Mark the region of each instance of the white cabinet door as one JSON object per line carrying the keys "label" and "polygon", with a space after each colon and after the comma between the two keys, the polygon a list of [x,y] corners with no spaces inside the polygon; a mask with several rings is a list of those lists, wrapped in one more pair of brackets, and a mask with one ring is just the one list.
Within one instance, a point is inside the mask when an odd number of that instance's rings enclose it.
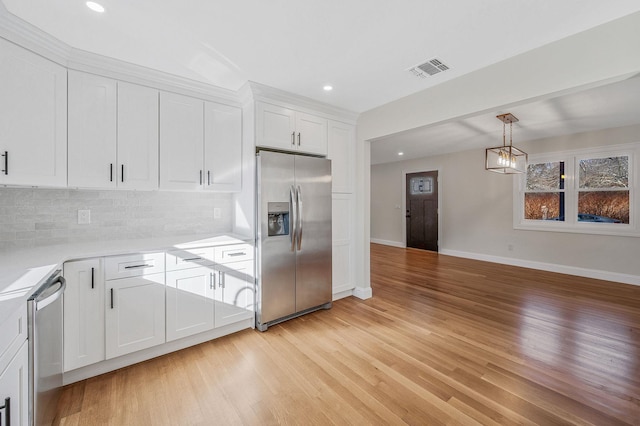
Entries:
{"label": "white cabinet door", "polygon": [[0,155],[0,184],[63,187],[67,185],[67,72],[65,68],[0,38]]}
{"label": "white cabinet door", "polygon": [[214,325],[213,277],[214,269],[206,267],[198,267],[168,272],[166,276],[166,319],[167,341],[170,341],[213,329]]}
{"label": "white cabinet door", "polygon": [[215,266],[218,271],[217,276],[214,277],[215,291],[215,326],[219,327],[253,317],[254,313],[253,304],[254,298],[253,261],[245,261],[224,264]]}
{"label": "white cabinet door", "polygon": [[106,78],[69,69],[68,79],[68,184],[73,187],[96,188],[115,188],[117,178],[116,165],[116,81]]}
{"label": "white cabinet door", "polygon": [[101,259],[88,259],[64,263],[64,276],[67,281],[67,285],[64,297],[64,372],[105,360],[105,346],[104,277]]}
{"label": "white cabinet door", "polygon": [[298,151],[326,156],[327,154],[327,119],[306,113],[296,112],[296,133],[295,137],[296,145]]}
{"label": "white cabinet door", "polygon": [[198,99],[170,93],[162,92],[160,96],[160,188],[172,190],[194,190],[202,187],[204,177],[203,160],[204,129],[203,124],[203,101]]}
{"label": "white cabinet door", "polygon": [[165,293],[164,274],[161,273],[106,281],[105,290],[105,315],[106,327],[105,331],[106,343],[106,360],[119,356],[151,347],[165,342]]}
{"label": "white cabinet door", "polygon": [[242,181],[242,111],[238,108],[205,101],[205,163],[206,177],[205,188],[216,191],[237,192],[241,191]]}
{"label": "white cabinet door", "polygon": [[158,189],[158,165],[159,141],[158,137],[159,95],[158,90],[127,83],[119,82],[118,87],[117,115],[118,119],[117,130],[117,166],[118,187],[123,189],[150,190]]}
{"label": "white cabinet door", "polygon": [[329,120],[328,143],[328,158],[332,160],[332,193],[352,193],[355,179],[355,126],[335,121]]}
{"label": "white cabinet door", "polygon": [[353,231],[356,227],[354,214],[355,208],[355,198],[354,194],[344,194],[336,193],[332,195],[332,288],[333,294],[338,294],[355,288],[355,236]]}
{"label": "white cabinet door", "polygon": [[272,148],[289,151],[298,151],[327,156],[327,132],[328,120],[321,117],[261,102],[256,102],[256,146]]}
{"label": "white cabinet door", "polygon": [[[4,371],[0,371],[0,407],[4,406],[7,401],[10,408],[10,415],[11,425],[24,426],[28,426],[28,342],[24,341],[22,347],[11,361]],[[6,407],[0,410],[0,424],[3,425],[10,423],[6,421]]]}
{"label": "white cabinet door", "polygon": [[268,147],[273,148],[291,151],[296,150],[295,125],[295,111],[285,108],[263,103],[256,103],[256,146]]}

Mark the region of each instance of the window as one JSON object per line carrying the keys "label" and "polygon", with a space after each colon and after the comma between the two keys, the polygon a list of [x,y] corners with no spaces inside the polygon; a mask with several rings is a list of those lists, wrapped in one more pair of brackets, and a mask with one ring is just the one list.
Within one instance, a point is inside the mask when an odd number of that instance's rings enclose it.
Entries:
{"label": "window", "polygon": [[565,211],[565,190],[564,186],[565,172],[565,161],[556,161],[554,162],[548,162],[528,164],[526,176],[526,187],[524,197],[524,218],[528,220],[551,220],[564,221]]}
{"label": "window", "polygon": [[631,145],[539,155],[530,155],[526,173],[516,180],[514,186],[514,228],[617,235],[640,235],[637,217],[640,208],[635,203],[633,178],[636,152],[640,147],[640,143]]}

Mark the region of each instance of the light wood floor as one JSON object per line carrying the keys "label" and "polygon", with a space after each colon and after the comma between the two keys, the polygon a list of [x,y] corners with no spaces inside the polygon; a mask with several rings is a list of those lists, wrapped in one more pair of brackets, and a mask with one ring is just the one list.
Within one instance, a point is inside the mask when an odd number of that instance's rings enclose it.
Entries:
{"label": "light wood floor", "polygon": [[318,312],[270,328],[266,333],[249,330],[66,387],[60,405],[61,425],[137,425],[402,424],[427,425],[452,424],[539,424],[640,425],[640,287],[631,286],[450,257],[417,250],[407,250],[373,244],[371,254],[373,298],[363,301],[351,297],[335,302],[331,310]]}

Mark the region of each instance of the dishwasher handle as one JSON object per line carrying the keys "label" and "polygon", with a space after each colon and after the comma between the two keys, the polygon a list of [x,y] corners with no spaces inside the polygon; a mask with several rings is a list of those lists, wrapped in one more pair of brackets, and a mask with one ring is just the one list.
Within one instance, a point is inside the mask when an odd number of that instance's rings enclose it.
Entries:
{"label": "dishwasher handle", "polygon": [[66,281],[64,277],[59,275],[53,277],[46,283],[41,288],[35,295],[34,293],[35,310],[41,310],[61,297],[66,288]]}

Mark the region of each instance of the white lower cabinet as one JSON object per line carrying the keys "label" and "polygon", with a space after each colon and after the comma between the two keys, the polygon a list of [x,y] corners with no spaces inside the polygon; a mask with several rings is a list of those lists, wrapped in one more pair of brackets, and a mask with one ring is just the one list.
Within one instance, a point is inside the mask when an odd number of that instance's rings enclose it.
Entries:
{"label": "white lower cabinet", "polygon": [[65,262],[63,274],[67,282],[64,298],[64,372],[69,371],[105,360],[105,325],[104,292],[104,276],[101,258],[90,259],[70,262]]}
{"label": "white lower cabinet", "polygon": [[214,270],[210,267],[197,267],[166,272],[166,339],[170,341],[213,329],[214,325],[214,288],[213,278]]}
{"label": "white lower cabinet", "polygon": [[112,280],[106,281],[105,290],[106,307],[105,312],[105,337],[106,359],[109,359],[165,343],[165,290],[164,273],[159,273]]}
{"label": "white lower cabinet", "polygon": [[245,319],[252,318],[254,314],[253,305],[254,298],[253,275],[253,261],[245,261],[243,262],[233,262],[215,266],[217,273],[214,281],[215,287],[215,326],[220,327],[226,325]]}
{"label": "white lower cabinet", "polygon": [[0,425],[15,425],[24,426],[28,425],[28,342],[25,340],[20,349],[4,370],[0,372]]}
{"label": "white lower cabinet", "polygon": [[[226,245],[178,249],[163,252],[153,252],[85,259],[64,263],[64,270],[67,286],[64,303],[64,370],[72,382],[106,372],[144,359],[204,341],[252,326],[254,312],[253,248],[250,244],[230,244]],[[127,354],[133,355],[113,360]],[[132,354],[142,350],[141,355]]]}

